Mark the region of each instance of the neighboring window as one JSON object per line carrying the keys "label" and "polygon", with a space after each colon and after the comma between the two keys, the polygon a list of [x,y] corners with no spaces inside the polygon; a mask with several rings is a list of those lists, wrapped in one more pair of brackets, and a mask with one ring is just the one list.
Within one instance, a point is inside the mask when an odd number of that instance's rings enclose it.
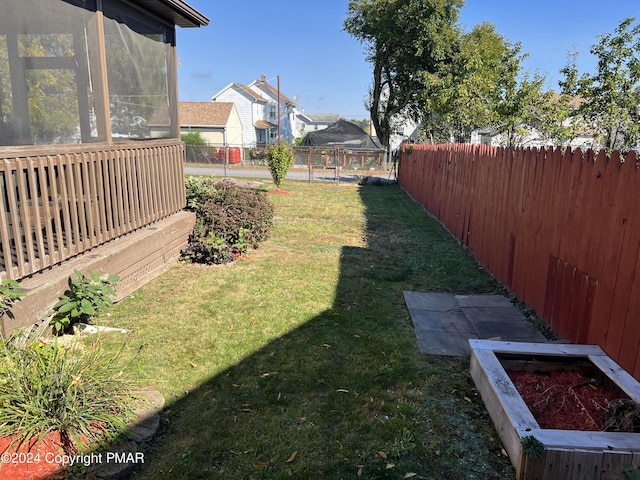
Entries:
{"label": "neighboring window", "polygon": [[118,0],[103,1],[105,20],[104,25],[112,135],[115,140],[133,138],[138,139],[164,137],[170,136],[171,122],[169,105],[167,56],[173,42],[173,29],[146,16],[137,10]]}
{"label": "neighboring window", "polygon": [[276,110],[276,106],[272,105],[269,108],[269,117],[272,119],[276,118],[277,114]]}

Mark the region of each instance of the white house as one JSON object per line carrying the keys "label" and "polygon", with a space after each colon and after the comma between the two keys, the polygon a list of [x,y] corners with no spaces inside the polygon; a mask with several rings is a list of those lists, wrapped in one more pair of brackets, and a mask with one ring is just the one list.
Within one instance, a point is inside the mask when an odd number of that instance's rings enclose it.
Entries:
{"label": "white house", "polygon": [[234,103],[243,125],[243,143],[246,148],[258,145],[264,145],[277,142],[279,133],[281,141],[292,142],[295,136],[293,127],[294,123],[296,103],[268,83],[264,74],[260,80],[254,81],[247,86],[234,82],[226,86],[211,98],[212,102],[230,102]]}

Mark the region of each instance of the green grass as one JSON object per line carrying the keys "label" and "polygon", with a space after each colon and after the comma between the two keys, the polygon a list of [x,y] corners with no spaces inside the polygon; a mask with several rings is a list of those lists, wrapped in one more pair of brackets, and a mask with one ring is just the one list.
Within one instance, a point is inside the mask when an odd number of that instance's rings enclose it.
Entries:
{"label": "green grass", "polygon": [[[408,473],[424,479],[506,479],[515,476],[488,416],[468,374],[468,360],[420,355],[402,294],[406,290],[470,293],[505,292],[447,233],[397,186],[366,186],[286,181],[282,187],[290,194],[270,196],[276,213],[272,238],[229,267],[177,266],[101,316],[100,322],[129,329],[126,349],[131,355],[140,350],[128,374],[142,384],[157,388],[168,402],[158,434],[145,450],[145,463],[136,473],[136,479],[224,478],[235,479],[403,479]],[[266,181],[263,188],[270,191],[274,186]]]}

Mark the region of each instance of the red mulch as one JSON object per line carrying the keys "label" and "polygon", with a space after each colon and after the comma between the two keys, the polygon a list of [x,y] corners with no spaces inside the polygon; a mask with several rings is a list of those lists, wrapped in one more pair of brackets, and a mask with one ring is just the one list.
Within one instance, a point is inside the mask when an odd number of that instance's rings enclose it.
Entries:
{"label": "red mulch", "polygon": [[40,444],[36,446],[34,440],[19,447],[17,443],[7,448],[11,441],[11,437],[0,438],[0,480],[33,480],[64,479],[63,471],[64,453],[59,432],[52,432],[46,436]]}
{"label": "red mulch", "polygon": [[516,387],[535,419],[542,428],[587,431],[600,431],[604,412],[610,402],[621,397],[620,392],[605,385],[598,384],[579,372],[565,371],[538,372],[507,370],[507,374]]}

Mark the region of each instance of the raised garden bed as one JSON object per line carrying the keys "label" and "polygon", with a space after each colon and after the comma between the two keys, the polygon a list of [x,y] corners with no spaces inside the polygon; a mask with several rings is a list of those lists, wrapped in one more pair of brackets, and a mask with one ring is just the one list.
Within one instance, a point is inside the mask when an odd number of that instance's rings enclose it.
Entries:
{"label": "raised garden bed", "polygon": [[[598,406],[575,424],[567,423],[583,412],[579,405],[576,411],[563,413],[562,408],[594,402],[604,409],[614,396],[635,407],[640,401],[640,384],[612,360],[597,346],[579,345],[505,342],[471,339],[471,374],[510,459],[516,470],[518,479],[530,479],[551,480],[561,478],[596,479],[637,478],[628,476],[640,466],[640,433],[616,431],[602,431],[603,425],[610,417],[597,419]],[[523,387],[529,374],[543,375],[543,380],[537,379],[538,385],[531,388],[546,395],[531,401],[532,409],[527,406],[522,394],[529,395]],[[551,403],[559,399],[545,419],[531,413],[544,403]],[[578,374],[565,382],[564,388],[550,379],[558,372]],[[633,430],[633,426],[608,423],[603,428],[628,428]],[[534,455],[523,452],[523,437],[529,449],[533,444]],[[604,396],[584,396],[593,392],[579,393],[585,387]],[[550,428],[543,427],[551,421],[559,421]],[[589,417],[601,425],[595,428]],[[514,381],[523,392],[519,392]]]}

